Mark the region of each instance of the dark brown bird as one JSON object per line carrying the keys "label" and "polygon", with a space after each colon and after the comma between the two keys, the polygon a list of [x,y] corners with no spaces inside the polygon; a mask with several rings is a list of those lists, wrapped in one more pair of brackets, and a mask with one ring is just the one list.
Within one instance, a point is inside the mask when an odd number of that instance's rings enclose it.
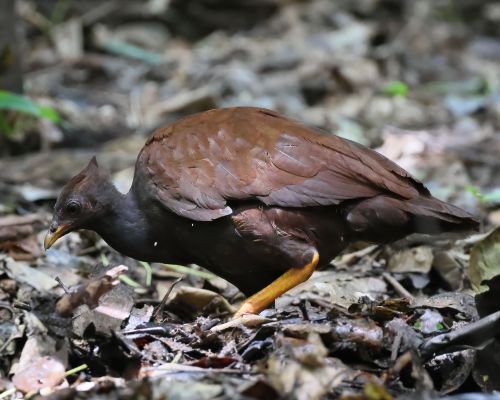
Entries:
{"label": "dark brown bird", "polygon": [[108,175],[99,169],[95,158],[64,187],[56,203],[54,217],[45,241],[46,249],[66,233],[79,229],[95,230],[114,249],[135,259],[152,262],[195,263],[205,267],[237,286],[248,298],[237,314],[261,311],[277,297],[308,278],[317,266],[328,263],[353,241],[362,240],[377,243],[391,242],[412,233],[433,233],[477,228],[478,222],[472,215],[452,205],[433,198],[425,186],[396,164],[374,151],[354,142],[322,132],[268,110],[256,108],[227,108],[199,113],[158,129],[147,141],[138,157],[132,186],[128,194],[117,192]]}

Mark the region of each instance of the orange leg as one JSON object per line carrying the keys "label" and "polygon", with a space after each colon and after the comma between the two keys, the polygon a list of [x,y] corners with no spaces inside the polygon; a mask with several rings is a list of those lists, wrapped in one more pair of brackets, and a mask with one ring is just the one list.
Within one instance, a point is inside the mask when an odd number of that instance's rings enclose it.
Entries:
{"label": "orange leg", "polygon": [[280,296],[292,288],[305,281],[310,277],[318,263],[319,259],[319,254],[315,252],[310,263],[301,268],[291,268],[278,278],[267,286],[247,299],[235,314],[235,318],[246,314],[257,314],[263,310],[278,297]]}

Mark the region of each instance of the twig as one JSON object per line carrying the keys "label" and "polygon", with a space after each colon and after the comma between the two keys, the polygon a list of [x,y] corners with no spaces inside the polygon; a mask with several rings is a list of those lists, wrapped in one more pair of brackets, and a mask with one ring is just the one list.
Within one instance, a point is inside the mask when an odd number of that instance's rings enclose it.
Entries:
{"label": "twig", "polygon": [[382,275],[387,282],[393,286],[393,287],[399,295],[405,298],[407,298],[411,300],[414,300],[414,296],[409,292],[395,279],[388,273],[384,272]]}
{"label": "twig", "polygon": [[144,371],[149,372],[166,374],[189,373],[198,373],[207,374],[211,373],[232,374],[250,374],[254,375],[259,373],[252,371],[248,371],[229,369],[202,368],[193,366],[177,364],[178,363],[167,363],[157,367],[145,368]]}
{"label": "twig", "polygon": [[384,373],[382,375],[382,381],[385,382],[394,377],[399,375],[402,370],[411,362],[413,358],[412,353],[411,351],[406,351],[406,352],[402,354],[399,358],[396,359],[392,367]]}
{"label": "twig", "polygon": [[181,358],[183,353],[181,352],[183,351],[178,351],[172,360],[171,363],[176,364],[179,362]]}
{"label": "twig", "polygon": [[70,290],[69,289],[62,281],[57,275],[55,278],[55,279],[59,285],[63,290],[66,293],[64,294],[69,294]]}
{"label": "twig", "polygon": [[88,247],[81,250],[77,253],[78,256],[82,256],[87,255],[99,250],[99,248],[97,245],[93,245],[93,246]]}
{"label": "twig", "polygon": [[165,295],[160,303],[156,308],[153,314],[153,319],[157,321],[158,316],[162,314],[163,313],[163,309],[165,305],[167,300],[176,284],[178,284],[183,278],[184,277],[179,277],[173,282]]}
{"label": "twig", "polygon": [[450,351],[454,351],[462,349],[475,348],[482,348],[487,345],[490,341],[494,340],[494,337],[500,333],[500,311],[496,312],[456,330],[436,336],[423,343],[420,349],[421,355],[424,359],[428,359],[438,352]]}
{"label": "twig", "polygon": [[17,392],[17,388],[15,387],[12,388],[7,390],[1,393],[0,394],[0,399],[3,399],[8,397],[9,396],[13,395]]}
{"label": "twig", "polygon": [[30,312],[32,309],[31,305],[22,302],[16,301],[13,304],[13,306],[14,308]]}
{"label": "twig", "polygon": [[150,327],[140,328],[131,329],[129,330],[120,332],[124,335],[132,335],[136,334],[151,335],[156,335],[163,336],[168,335],[169,331],[168,327],[164,326],[148,326]]}
{"label": "twig", "polygon": [[299,302],[298,306],[302,314],[303,319],[306,321],[310,321],[310,320],[307,308],[307,300],[303,299]]}
{"label": "twig", "polygon": [[392,346],[391,347],[391,361],[395,361],[397,358],[398,353],[401,345],[402,337],[402,332],[400,331],[398,331],[395,338]]}

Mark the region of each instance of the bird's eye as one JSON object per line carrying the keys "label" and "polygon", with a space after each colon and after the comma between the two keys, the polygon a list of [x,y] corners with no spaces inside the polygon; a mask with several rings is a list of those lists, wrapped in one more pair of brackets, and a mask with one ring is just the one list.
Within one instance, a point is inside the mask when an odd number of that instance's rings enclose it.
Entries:
{"label": "bird's eye", "polygon": [[66,206],[66,212],[71,215],[75,215],[79,213],[81,209],[81,207],[79,203],[74,201],[70,201]]}

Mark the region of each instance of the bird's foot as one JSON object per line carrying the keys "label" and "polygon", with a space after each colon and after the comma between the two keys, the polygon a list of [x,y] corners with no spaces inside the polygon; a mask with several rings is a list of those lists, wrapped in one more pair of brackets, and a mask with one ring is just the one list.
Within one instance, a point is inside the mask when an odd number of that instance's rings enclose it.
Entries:
{"label": "bird's foot", "polygon": [[291,268],[278,278],[260,291],[248,298],[246,300],[234,315],[234,319],[249,314],[258,314],[265,309],[278,297],[292,288],[305,281],[310,277],[319,261],[319,253],[315,251],[313,252],[311,261],[302,268]]}

